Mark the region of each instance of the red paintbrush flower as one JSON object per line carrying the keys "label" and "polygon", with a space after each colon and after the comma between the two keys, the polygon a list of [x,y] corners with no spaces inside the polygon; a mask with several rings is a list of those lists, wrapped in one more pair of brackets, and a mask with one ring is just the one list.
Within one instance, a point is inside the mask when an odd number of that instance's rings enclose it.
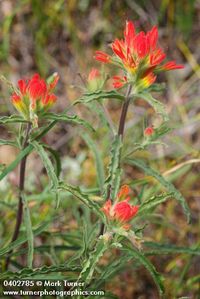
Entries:
{"label": "red paintbrush flower", "polygon": [[52,76],[50,83],[46,83],[42,78],[40,78],[39,74],[34,74],[32,78],[29,80],[22,79],[18,81],[18,92],[13,93],[11,97],[13,104],[16,108],[27,120],[31,120],[32,113],[39,114],[40,112],[44,112],[48,110],[55,102],[57,98],[52,92],[56,85],[60,77],[56,74]]}
{"label": "red paintbrush flower", "polygon": [[[173,61],[168,62],[163,65],[160,65],[163,61],[165,59],[166,55],[161,48],[157,45],[158,37],[158,29],[155,25],[151,30],[146,33],[142,31],[138,33],[135,32],[134,24],[130,21],[128,21],[125,28],[124,33],[124,39],[120,40],[119,39],[115,39],[111,46],[114,55],[110,56],[102,51],[96,51],[95,59],[102,62],[107,63],[111,63],[116,65],[124,70],[127,76],[127,82],[134,83],[137,90],[141,90],[146,88],[153,84],[156,79],[156,74],[161,71],[166,71],[170,70],[183,68],[183,65],[178,65]],[[119,88],[123,86],[126,82],[116,83],[114,80],[114,87]],[[115,75],[114,79],[117,77]]]}
{"label": "red paintbrush flower", "polygon": [[[108,219],[108,220],[113,222],[119,225],[125,229],[128,230],[131,226],[127,223],[137,214],[139,207],[140,206],[135,205],[131,206],[128,202],[130,199],[129,195],[127,198],[127,196],[130,191],[129,187],[127,185],[123,185],[125,186],[122,186],[119,192],[115,203],[112,204],[111,200],[110,199],[106,201],[106,202],[102,208],[102,210]],[[118,201],[122,199],[124,199],[122,201],[118,202]]]}

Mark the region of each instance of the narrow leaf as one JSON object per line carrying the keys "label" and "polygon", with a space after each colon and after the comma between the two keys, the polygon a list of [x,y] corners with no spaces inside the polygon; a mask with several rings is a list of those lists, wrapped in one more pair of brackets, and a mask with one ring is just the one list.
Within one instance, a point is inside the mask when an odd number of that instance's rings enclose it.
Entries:
{"label": "narrow leaf", "polygon": [[163,280],[162,276],[159,274],[151,262],[146,258],[142,252],[140,252],[133,247],[131,247],[131,248],[126,245],[124,245],[122,249],[121,247],[121,251],[127,253],[127,255],[128,255],[135,259],[146,268],[151,275],[158,289],[161,296],[164,292],[164,288],[162,280]]}
{"label": "narrow leaf", "polygon": [[15,147],[19,148],[18,147],[18,146],[16,142],[14,141],[12,141],[0,139],[0,145],[9,145]]}
{"label": "narrow leaf", "polygon": [[[34,148],[33,146],[29,144],[25,149],[21,151],[14,161],[6,168],[0,173],[0,181],[9,173],[14,170],[23,158],[27,155],[31,153]],[[56,125],[57,121],[53,121],[45,127],[39,134],[34,136],[34,139],[37,140],[41,139],[52,127]]]}
{"label": "narrow leaf", "polygon": [[200,247],[194,246],[192,248],[190,247],[181,247],[171,244],[160,244],[153,242],[145,242],[142,244],[146,247],[151,249],[151,251],[146,253],[151,254],[173,254],[180,253],[194,255],[200,255]]}
{"label": "narrow leaf", "polygon": [[57,189],[58,185],[58,179],[55,172],[54,168],[50,159],[49,158],[42,145],[36,141],[32,141],[31,143],[39,155],[46,169],[48,175],[51,181],[52,187],[52,188]]}
{"label": "narrow leaf", "polygon": [[18,272],[14,272],[8,271],[0,274],[0,279],[7,279],[5,278],[14,279],[26,279],[30,278],[34,279],[36,275],[46,274],[54,272],[76,272],[80,271],[80,268],[76,266],[74,267],[70,266],[69,268],[68,263],[62,263],[64,264],[48,266],[44,266],[40,268],[31,269],[29,268],[25,268],[22,270]]}
{"label": "narrow leaf", "polygon": [[122,100],[124,100],[124,95],[119,94],[118,92],[114,90],[110,91],[100,91],[102,90],[90,93],[85,93],[81,98],[74,102],[74,106],[75,105],[79,103],[88,103],[92,101],[111,98]]}
{"label": "narrow leaf", "polygon": [[101,271],[101,276],[100,276],[98,281],[96,283],[97,290],[102,281],[107,281],[111,279],[113,277],[119,273],[126,267],[128,262],[131,258],[130,256],[125,255],[123,256],[118,256],[118,259],[114,258],[112,262],[109,263],[109,267],[104,267],[102,273]]}
{"label": "narrow leaf", "polygon": [[[111,198],[113,199],[115,198],[119,188],[120,177],[121,173],[120,168],[120,160],[122,144],[121,136],[116,135],[112,145],[111,152],[110,156],[112,157],[108,166],[108,172],[109,170],[108,176],[105,182],[105,189],[107,189],[109,185],[111,189]],[[106,199],[107,198],[107,194],[105,194]]]}
{"label": "narrow leaf", "polygon": [[78,188],[65,184],[61,183],[59,187],[59,189],[68,191],[69,192],[77,198],[86,205],[98,215],[103,220],[105,220],[105,217],[102,211],[101,212],[101,208],[98,203],[93,200],[89,198],[89,196],[81,191],[80,188],[76,187]]}
{"label": "narrow leaf", "polygon": [[14,170],[23,158],[27,155],[33,150],[33,146],[31,145],[27,146],[24,150],[22,150],[13,162],[0,173],[0,181],[9,173]]}
{"label": "narrow leaf", "polygon": [[81,136],[85,141],[93,153],[93,154],[95,158],[97,177],[99,187],[101,191],[102,193],[103,191],[104,183],[105,179],[104,168],[103,163],[100,152],[99,151],[96,145],[90,136],[86,133],[82,132],[81,135]]}
{"label": "narrow leaf", "polygon": [[143,99],[150,105],[154,108],[155,112],[161,115],[162,116],[164,121],[168,121],[169,119],[167,112],[166,114],[165,106],[160,102],[153,98],[150,93],[148,93],[142,92],[144,93],[140,93],[133,96],[141,98]]}
{"label": "narrow leaf", "polygon": [[106,242],[102,239],[99,239],[93,252],[91,252],[88,259],[86,259],[79,277],[79,279],[81,279],[87,282],[88,283],[90,283],[91,279],[92,279],[95,268],[100,259],[103,255],[105,251],[106,251],[108,247],[108,243],[104,243]]}
{"label": "narrow leaf", "polygon": [[189,222],[190,220],[190,211],[186,201],[182,195],[179,190],[177,190],[173,184],[165,179],[160,173],[148,166],[142,161],[137,159],[126,159],[125,162],[131,165],[134,165],[142,169],[146,174],[151,176],[155,178],[156,180],[160,182],[160,184],[164,186],[180,203],[181,204]]}
{"label": "narrow leaf", "polygon": [[43,147],[49,151],[49,152],[52,156],[56,164],[56,174],[58,178],[59,178],[61,170],[61,161],[59,153],[55,150],[46,144],[42,143]]}
{"label": "narrow leaf", "polygon": [[71,123],[76,125],[80,125],[86,128],[92,130],[90,131],[95,131],[93,127],[90,124],[90,123],[80,118],[76,115],[68,115],[64,113],[62,114],[58,114],[50,113],[51,112],[44,114],[43,117],[45,119],[51,120],[55,120],[60,122],[63,121]]}
{"label": "narrow leaf", "polygon": [[17,115],[13,115],[9,116],[4,116],[0,117],[0,124],[15,123],[25,123],[29,122],[22,117],[23,116]]}
{"label": "narrow leaf", "polygon": [[164,202],[168,199],[173,197],[173,193],[166,193],[162,194],[153,196],[149,199],[146,201],[142,202],[142,204],[141,204],[138,212],[137,215],[139,215],[144,212],[155,207],[160,204]]}
{"label": "narrow leaf", "polygon": [[[24,243],[27,242],[27,237],[26,233],[25,235],[23,234],[22,236],[18,237],[19,238],[15,241],[4,247],[0,249],[0,256],[2,256],[12,251],[19,246]],[[50,221],[48,221],[39,226],[37,229],[33,230],[34,237],[40,234],[42,232],[47,228],[49,224],[52,220]]]}

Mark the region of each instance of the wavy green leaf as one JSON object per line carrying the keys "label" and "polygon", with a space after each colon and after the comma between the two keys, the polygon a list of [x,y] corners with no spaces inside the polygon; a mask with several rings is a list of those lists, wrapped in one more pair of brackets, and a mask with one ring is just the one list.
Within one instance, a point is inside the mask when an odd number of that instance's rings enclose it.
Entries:
{"label": "wavy green leaf", "polygon": [[[108,166],[108,176],[105,182],[105,189],[111,188],[110,189],[110,194],[112,199],[114,199],[116,196],[119,189],[121,172],[120,165],[120,160],[122,145],[123,145],[122,142],[121,136],[116,135],[112,145],[111,152],[110,156],[112,157]],[[106,191],[105,195],[105,199],[107,199],[108,195]]]}
{"label": "wavy green leaf", "polygon": [[142,252],[140,252],[133,247],[129,247],[126,245],[124,245],[121,249],[121,251],[126,253],[131,257],[135,259],[146,268],[151,275],[159,291],[159,292],[161,296],[164,292],[163,277],[157,271],[153,265],[145,256]]}
{"label": "wavy green leaf", "polygon": [[165,106],[160,102],[153,98],[150,93],[144,92],[143,93],[135,94],[134,97],[136,97],[144,99],[147,103],[153,107],[156,113],[160,114],[163,118],[164,121],[168,121],[169,119],[168,115],[165,109]]}
{"label": "wavy green leaf", "polygon": [[23,270],[16,272],[14,272],[8,271],[0,274],[0,279],[27,279],[32,278],[33,280],[35,275],[36,276],[43,274],[46,274],[54,272],[79,272],[80,270],[80,268],[76,266],[72,267],[73,266],[68,266],[68,263],[62,263],[64,264],[48,266],[44,266],[40,268],[31,269],[29,268],[24,268]]}
{"label": "wavy green leaf", "polygon": [[143,202],[142,203],[140,206],[139,210],[137,214],[138,215],[139,215],[145,212],[150,209],[151,209],[164,202],[168,199],[173,197],[173,193],[165,193],[161,194],[153,196],[149,199]]}
{"label": "wavy green leaf", "polygon": [[126,268],[128,261],[130,261],[131,257],[126,255],[122,255],[124,256],[118,256],[118,258],[113,260],[113,261],[109,263],[109,267],[104,267],[102,271],[98,281],[96,282],[95,283],[97,290],[98,288],[102,282],[103,281],[107,281],[109,280],[116,275],[121,273],[122,270]]}
{"label": "wavy green leaf", "polygon": [[0,145],[8,145],[13,146],[18,148],[18,146],[17,142],[13,141],[6,140],[0,139]]}
{"label": "wavy green leaf", "polygon": [[55,170],[50,159],[49,158],[42,145],[36,141],[32,141],[31,144],[39,155],[46,169],[48,175],[51,181],[52,188],[57,189],[58,185],[59,184],[58,179],[56,175]]}
{"label": "wavy green leaf", "polygon": [[142,161],[137,159],[126,159],[125,161],[127,164],[136,166],[141,169],[148,175],[152,176],[153,177],[158,181],[159,181],[161,185],[165,187],[172,195],[174,197],[179,201],[187,217],[189,223],[190,219],[190,212],[189,208],[185,199],[182,195],[179,190],[177,190],[173,184],[165,179],[162,175],[155,170],[148,166]]}
{"label": "wavy green leaf", "polygon": [[112,121],[110,118],[109,112],[107,110],[105,106],[104,108],[104,103],[102,102],[92,101],[94,102],[87,103],[86,106],[94,113],[98,116],[102,127],[108,127],[112,131],[114,135],[116,134],[116,130]]}
{"label": "wavy green leaf", "polygon": [[100,218],[105,221],[105,216],[103,212],[102,213],[101,208],[99,204],[93,200],[89,198],[89,196],[81,191],[80,188],[69,185],[62,183],[60,183],[59,188],[61,190],[65,190],[69,192],[74,196],[77,198],[86,205],[97,214]]}
{"label": "wavy green leaf", "polygon": [[52,156],[55,162],[56,166],[56,174],[58,178],[59,178],[61,171],[62,167],[61,165],[61,161],[59,153],[48,145],[44,143],[41,143],[44,148],[49,151],[49,152]]}
{"label": "wavy green leaf", "polygon": [[[2,256],[12,251],[19,246],[24,243],[27,242],[27,234],[22,234],[24,235],[19,236],[17,240],[4,247],[0,249],[0,256]],[[37,229],[33,230],[34,237],[40,234],[42,232],[47,228],[49,224],[52,220],[49,220],[38,227]]]}
{"label": "wavy green leaf", "polygon": [[95,131],[93,127],[92,127],[90,123],[82,119],[76,115],[67,115],[66,113],[58,114],[52,113],[48,112],[50,113],[45,113],[43,116],[44,119],[53,120],[55,120],[59,122],[63,121],[71,123],[71,124],[80,125],[86,128],[92,130],[90,131]]}
{"label": "wavy green leaf", "polygon": [[87,282],[88,283],[90,283],[91,280],[97,264],[98,263],[100,259],[108,248],[108,243],[104,243],[106,242],[102,239],[99,239],[97,242],[95,249],[89,254],[89,258],[86,259],[83,265],[83,268],[80,274],[79,279],[80,279]]}
{"label": "wavy green leaf", "polygon": [[85,93],[81,98],[74,102],[74,106],[75,105],[79,103],[89,103],[89,102],[98,100],[112,98],[122,100],[124,100],[124,95],[119,94],[118,92],[114,90],[110,91],[100,91],[102,90],[90,93]]}
{"label": "wavy green leaf", "polygon": [[194,255],[200,255],[200,247],[194,246],[192,248],[190,247],[181,247],[171,244],[160,244],[152,242],[145,242],[142,244],[146,247],[151,249],[151,251],[146,253],[155,255],[160,254],[173,254],[180,253]]}
{"label": "wavy green leaf", "polygon": [[15,123],[27,123],[28,121],[24,119],[25,118],[19,115],[12,115],[10,116],[4,116],[0,117],[0,124]]}
{"label": "wavy green leaf", "polygon": [[27,155],[33,150],[33,146],[31,145],[27,146],[24,150],[22,150],[14,161],[0,173],[0,181],[9,173],[14,170],[23,158]]}
{"label": "wavy green leaf", "polygon": [[96,174],[98,182],[99,187],[101,191],[102,193],[103,191],[104,183],[105,179],[104,168],[103,163],[100,152],[99,152],[98,148],[93,140],[87,133],[83,132],[81,132],[81,136],[85,141],[93,153],[95,160],[96,166],[96,170],[97,174]]}
{"label": "wavy green leaf", "polygon": [[[14,161],[0,173],[0,181],[9,173],[14,170],[23,158],[27,155],[31,153],[34,148],[33,146],[29,144],[25,149],[21,151]],[[34,138],[36,140],[38,140],[42,138],[52,127],[56,125],[57,121],[53,121],[45,127],[40,133],[35,135]]]}

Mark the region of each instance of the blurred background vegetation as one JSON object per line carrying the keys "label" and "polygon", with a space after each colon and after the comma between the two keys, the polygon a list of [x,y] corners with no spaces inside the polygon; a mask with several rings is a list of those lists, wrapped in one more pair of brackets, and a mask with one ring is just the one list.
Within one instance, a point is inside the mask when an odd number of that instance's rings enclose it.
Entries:
{"label": "blurred background vegetation", "polygon": [[[177,202],[172,200],[158,208],[149,219],[150,224],[145,229],[145,239],[188,247],[194,247],[199,245],[200,216],[200,157],[199,153],[200,143],[200,87],[199,83],[200,69],[198,62],[200,58],[200,1],[196,0],[104,0],[95,1],[87,0],[0,0],[0,69],[2,74],[15,84],[22,77],[27,77],[38,71],[45,78],[55,71],[59,73],[60,79],[56,93],[59,99],[55,109],[60,112],[83,92],[83,84],[79,75],[86,79],[91,66],[101,67],[93,58],[95,49],[109,50],[109,46],[114,38],[122,36],[125,21],[130,18],[139,29],[148,30],[156,23],[159,28],[159,42],[167,54],[168,60],[174,60],[185,65],[184,70],[167,73],[159,77],[160,82],[166,81],[166,89],[156,97],[166,104],[171,120],[172,132],[164,140],[169,146],[154,146],[148,151],[139,152],[134,156],[146,158],[152,167],[156,168],[175,184],[185,197],[192,211],[192,222],[188,225]],[[94,158],[81,135],[81,130],[64,123],[55,128],[43,141],[51,145],[62,157],[62,178],[68,182],[80,185],[85,188],[96,188],[96,182]],[[158,270],[165,275],[166,298],[178,298],[183,295],[192,298],[200,298],[200,258],[181,254],[152,257],[152,260]],[[43,235],[36,238],[35,242],[38,249],[35,266],[52,263],[52,257],[39,245],[46,244],[51,248],[51,236],[55,235],[54,242],[58,245],[78,246],[81,233],[76,231],[81,221],[81,213],[88,213],[84,210],[79,214],[79,204],[63,195],[57,217]],[[28,164],[26,187],[32,209],[33,225],[52,218],[54,208],[51,195],[44,191],[49,181],[36,155],[32,154]],[[131,263],[115,277],[108,287],[121,298],[157,298],[155,287],[146,270],[134,271]],[[0,247],[9,241],[13,229],[16,210],[18,172],[16,171],[0,184]],[[146,124],[157,125],[160,121],[150,108],[140,101],[136,107],[131,106],[128,114],[125,141],[125,149],[130,149],[133,143],[142,139],[142,128]],[[96,132],[91,136],[102,153],[104,164],[107,165],[110,140],[107,127],[102,118],[98,118],[87,109],[77,105],[76,112],[95,125]],[[122,182],[131,184],[135,194],[142,190],[145,198],[162,188],[155,182],[132,167],[126,166]],[[1,82],[0,97],[0,115],[8,115],[14,111],[10,101],[10,96],[7,86]],[[9,146],[0,146],[0,163],[8,164],[15,158],[17,151]],[[120,111],[120,103],[112,101],[106,104],[114,123],[118,122]],[[14,138],[16,128],[1,126],[1,138]],[[56,258],[64,261],[69,253],[57,251]],[[77,244],[71,244],[70,234],[77,237]],[[15,266],[23,265],[23,259],[17,258]],[[46,254],[46,261],[41,260],[41,250]],[[103,71],[110,73],[109,69],[105,67]]]}

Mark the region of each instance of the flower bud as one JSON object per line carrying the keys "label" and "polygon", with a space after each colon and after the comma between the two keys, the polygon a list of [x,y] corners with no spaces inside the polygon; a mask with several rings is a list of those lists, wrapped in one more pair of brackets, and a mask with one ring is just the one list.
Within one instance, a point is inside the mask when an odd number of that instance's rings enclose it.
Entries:
{"label": "flower bud", "polygon": [[147,127],[144,131],[144,136],[147,136],[148,137],[153,135],[154,133],[154,128],[152,127]]}
{"label": "flower bud", "polygon": [[12,94],[11,98],[12,102],[15,107],[23,116],[27,120],[34,122],[35,126],[36,126],[37,121],[39,114],[47,111],[55,102],[57,98],[52,92],[56,85],[59,79],[57,72],[51,78],[50,82],[46,83],[38,74],[34,74],[32,78],[28,80],[22,79],[18,81],[18,91]]}
{"label": "flower bud", "polygon": [[101,75],[98,69],[94,68],[92,68],[88,76],[88,82],[87,86],[89,91],[92,92],[98,90],[100,88],[102,81]]}

